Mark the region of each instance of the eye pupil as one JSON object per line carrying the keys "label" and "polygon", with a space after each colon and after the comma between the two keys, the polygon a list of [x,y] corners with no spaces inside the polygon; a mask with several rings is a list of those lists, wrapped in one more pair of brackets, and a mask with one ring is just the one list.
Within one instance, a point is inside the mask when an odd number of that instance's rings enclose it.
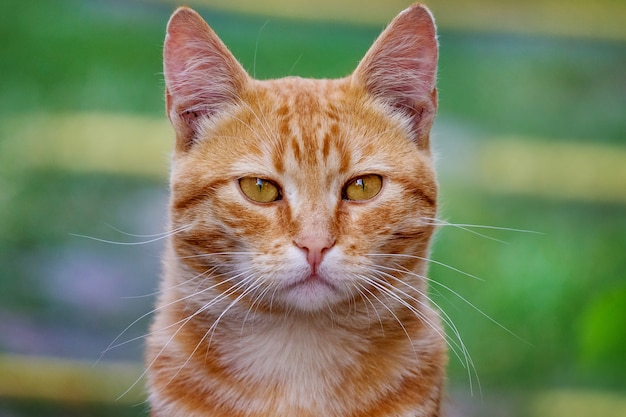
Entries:
{"label": "eye pupil", "polygon": [[256,184],[260,193],[262,190],[264,181],[262,179],[258,178],[256,178]]}

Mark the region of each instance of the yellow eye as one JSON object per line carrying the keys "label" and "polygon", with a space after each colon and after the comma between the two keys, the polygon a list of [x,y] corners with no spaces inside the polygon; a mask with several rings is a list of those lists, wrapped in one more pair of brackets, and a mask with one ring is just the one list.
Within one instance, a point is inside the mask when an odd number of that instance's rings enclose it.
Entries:
{"label": "yellow eye", "polygon": [[279,188],[276,184],[271,181],[265,179],[254,177],[245,177],[240,179],[239,180],[239,185],[242,191],[247,197],[256,202],[267,203],[282,199]]}
{"label": "yellow eye", "polygon": [[378,194],[382,187],[382,177],[375,174],[368,174],[351,179],[344,187],[343,194],[343,198],[352,201],[364,201],[372,198]]}

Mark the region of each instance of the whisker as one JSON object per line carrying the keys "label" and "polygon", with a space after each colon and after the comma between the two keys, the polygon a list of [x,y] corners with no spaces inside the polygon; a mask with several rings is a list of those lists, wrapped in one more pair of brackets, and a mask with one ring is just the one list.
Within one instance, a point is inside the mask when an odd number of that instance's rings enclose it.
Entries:
{"label": "whisker", "polygon": [[[214,322],[207,332],[211,332],[211,336],[208,342],[207,347],[207,352],[211,344],[213,336],[218,325],[224,315],[235,305],[242,299],[248,295],[249,293],[254,291],[261,286],[261,282],[263,281],[262,277],[258,277],[250,283],[251,275],[242,280],[235,291],[244,286],[248,287],[238,296],[225,308]],[[200,342],[201,342],[205,339],[203,338]]]}
{"label": "whisker", "polygon": [[[391,274],[376,269],[375,272],[381,274],[385,277],[390,278],[406,286],[413,291],[424,297],[440,311],[442,320],[451,330],[458,341],[450,340],[443,334],[439,330],[437,327],[424,317],[422,313],[416,310],[410,304],[404,306],[410,309],[422,319],[428,323],[438,335],[444,339],[453,353],[468,372],[468,378],[470,386],[470,390],[473,395],[473,388],[471,371],[473,370],[478,386],[480,392],[482,392],[479,377],[475,366],[468,349],[463,341],[458,329],[449,315],[433,300],[426,294],[404,281]],[[395,287],[394,288],[406,297],[416,302],[425,308],[431,309],[430,305]],[[404,268],[400,269],[389,268],[381,265],[376,265],[376,268],[381,268],[401,273],[411,273]],[[462,354],[463,358],[461,358],[461,354],[456,351],[457,347]],[[421,277],[418,275],[413,273],[414,276]]]}
{"label": "whisker", "polygon": [[[248,293],[252,288],[256,288],[255,285],[261,278],[258,278],[238,296],[224,309],[198,342],[184,363],[179,367],[177,371],[166,384],[166,386],[176,378],[189,362],[198,350],[209,334],[211,335],[207,343],[207,354],[210,347],[213,336],[222,317]],[[248,284],[248,277],[240,281],[216,298],[224,299],[238,290]],[[210,307],[206,305],[201,308],[204,312]]]}
{"label": "whisker", "polygon": [[114,241],[81,234],[69,233],[70,236],[78,237],[87,239],[103,243],[125,246],[134,246],[143,245],[159,241],[175,235],[181,232],[186,230],[192,226],[187,224],[186,226],[175,229],[171,231],[165,232],[161,234],[156,234],[155,237],[147,240],[135,242],[126,242]]}
{"label": "whisker", "polygon": [[138,299],[142,298],[151,297],[164,293],[176,288],[183,287],[194,280],[206,274],[210,274],[218,268],[215,266],[210,268],[204,272],[200,274],[198,274],[191,278],[187,280],[181,282],[175,285],[162,289],[160,289],[151,293],[133,296],[124,296],[120,298],[124,299]]}
{"label": "whisker", "polygon": [[[143,319],[156,312],[186,300],[190,300],[207,291],[209,291],[222,284],[236,278],[237,277],[232,277],[227,280],[219,282],[211,286],[183,297],[171,302],[159,306],[142,315],[127,326],[109,345],[101,354],[97,360],[96,364],[101,360],[103,356],[111,350],[129,343],[146,337],[157,332],[150,332],[142,336],[136,337],[117,344],[116,343],[130,328]],[[191,278],[190,279],[170,288],[171,289],[180,286],[186,285],[190,282],[208,273],[211,274],[214,268],[206,271]],[[208,275],[209,278],[214,276]],[[163,329],[158,330],[162,331]]]}
{"label": "whisker", "polygon": [[544,233],[537,231],[504,227],[485,225],[454,223],[449,222],[445,220],[437,218],[428,218],[424,217],[423,220],[431,221],[428,223],[424,223],[436,226],[449,226],[457,228],[481,237],[501,243],[505,244],[509,244],[511,243],[479,232],[471,229],[484,229],[505,231],[543,235]]}
{"label": "whisker", "polygon": [[[230,251],[228,252],[215,252],[199,254],[195,255],[179,256],[176,258],[182,260],[187,259],[208,258],[216,256],[251,255],[259,255],[263,252],[243,251]],[[224,262],[222,259],[220,262]]]}
{"label": "whisker", "polygon": [[256,71],[257,55],[260,38],[260,36],[265,27],[267,26],[270,21],[268,18],[259,30],[257,34],[257,38],[256,40],[254,53],[253,60],[253,78],[256,78]]}
{"label": "whisker", "polygon": [[302,52],[295,61],[289,71],[288,70],[287,76],[290,76],[298,63],[303,56]]}
{"label": "whisker", "polygon": [[[383,289],[386,291],[405,307],[416,314],[421,319],[429,324],[429,325],[442,339],[447,340],[444,334],[429,320],[424,315],[424,314],[401,298],[390,289],[383,286],[379,286],[377,287]],[[406,285],[411,289],[415,291],[419,294],[427,298],[425,294],[417,289],[389,274],[378,270],[373,271],[387,278],[392,278]],[[426,303],[397,288],[392,286],[397,291],[402,295],[417,303],[423,307],[430,309],[430,306]],[[456,346],[448,345],[457,357],[461,360],[454,347],[461,349],[462,351],[466,350],[454,342]],[[382,285],[382,283],[389,285],[386,281],[376,278],[376,282]]]}
{"label": "whisker", "polygon": [[154,358],[142,373],[133,383],[130,387],[126,389],[123,393],[118,396],[117,400],[122,398],[136,386],[139,382],[147,373],[152,367],[156,361],[186,324],[194,317],[202,311],[202,307],[193,314],[184,320],[177,330],[173,333],[160,350]]}
{"label": "whisker", "polygon": [[445,225],[467,228],[469,229],[474,228],[490,229],[495,230],[507,231],[523,233],[535,234],[540,235],[545,235],[545,233],[543,232],[531,230],[514,228],[493,226],[487,225],[465,224],[458,223],[458,224],[454,223],[450,223],[441,219],[436,219],[442,222],[445,222]]}
{"label": "whisker", "polygon": [[[384,327],[380,316],[372,301],[368,298],[366,296],[363,291],[368,289],[359,281],[354,282],[355,288],[359,294],[360,298],[364,303],[365,308],[368,319],[368,329],[371,322],[370,315],[370,311],[368,306],[368,302],[374,310],[378,318],[379,323],[381,327],[381,331],[384,337]],[[352,300],[354,305],[354,314],[357,314],[358,310],[358,305],[356,300]]]}
{"label": "whisker", "polygon": [[421,256],[406,254],[367,254],[367,256],[393,257],[403,257],[416,259],[435,264],[446,268],[466,276],[475,279],[479,281],[483,281],[485,280],[474,275],[451,266],[447,264],[435,260],[431,258],[419,257]]}
{"label": "whisker", "polygon": [[[357,282],[360,295],[361,293],[362,298],[368,301],[374,310],[381,328],[382,335],[385,335],[384,325],[381,317],[376,307],[373,303],[369,298],[365,296],[361,290],[365,291],[375,298],[380,302],[377,298],[369,289],[359,282]],[[369,283],[369,280],[364,276],[359,276],[357,277]],[[383,304],[385,303],[380,303]],[[369,318],[369,313],[368,316]]]}
{"label": "whisker", "polygon": [[449,287],[435,280],[429,279],[429,282],[440,286],[445,289],[449,291],[475,310],[490,321],[517,339],[526,344],[530,346],[534,346],[532,344],[515,333],[494,319],[457,292],[453,290]]}
{"label": "whisker", "polygon": [[[522,338],[490,316],[457,292],[446,285],[428,277],[417,274],[414,272],[402,267],[402,270],[395,270],[398,272],[409,274],[418,278],[426,280],[431,283],[435,284],[445,289],[457,297],[471,307],[490,321],[495,324],[502,329],[519,340],[531,346],[533,345]],[[393,268],[388,268],[393,270]]]}
{"label": "whisker", "polygon": [[152,234],[136,234],[127,232],[112,225],[107,223],[106,226],[115,231],[121,234],[131,237],[144,238],[165,237],[169,236],[173,232],[180,230],[182,230],[190,226],[190,225],[181,226],[181,227],[174,229],[170,231],[166,231]]}
{"label": "whisker", "polygon": [[[258,312],[258,309],[261,301],[270,290],[270,286],[266,286],[262,291],[253,298],[249,308],[242,322],[241,330],[241,334],[243,334],[244,328],[249,316],[252,312],[254,307],[254,312],[255,316]],[[261,286],[260,283],[257,288]]]}
{"label": "whisker", "polygon": [[[193,314],[182,320],[182,324],[178,328],[170,337],[159,351],[154,358],[142,373],[129,388],[117,398],[120,399],[133,389],[146,374],[150,368],[152,368],[155,363],[161,355],[186,324],[213,305],[221,298],[222,299],[226,296],[223,292],[211,302],[204,305],[196,310]],[[237,278],[243,274],[238,274],[223,282],[227,282]],[[161,329],[158,331],[162,331],[166,329]],[[199,294],[195,294],[192,296],[196,296]],[[179,370],[175,376],[181,371]],[[166,327],[172,327],[171,325]],[[229,290],[233,288],[232,286]],[[187,362],[185,362],[184,367]],[[173,380],[173,378],[169,381]]]}
{"label": "whisker", "polygon": [[[451,346],[445,335],[437,327],[433,322],[426,317],[423,313],[403,299],[391,289],[387,287],[388,283],[374,276],[370,277],[362,276],[369,284],[378,289],[387,297],[390,297],[395,300],[414,314],[438,334],[448,345],[454,353],[454,354],[458,356],[453,346]],[[413,342],[405,328],[397,316],[386,304],[381,302],[379,298],[368,290],[368,292],[390,312],[403,329],[409,341],[416,356],[417,356]],[[422,305],[425,305],[423,303],[413,297],[408,297]],[[393,287],[392,288],[397,290],[397,288]]]}

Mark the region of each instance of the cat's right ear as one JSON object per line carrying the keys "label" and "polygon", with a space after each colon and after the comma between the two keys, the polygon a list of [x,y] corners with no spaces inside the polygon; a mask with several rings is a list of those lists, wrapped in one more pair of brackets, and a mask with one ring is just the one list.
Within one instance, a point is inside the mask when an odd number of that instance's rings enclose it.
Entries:
{"label": "cat's right ear", "polygon": [[175,11],[168,22],[163,54],[167,114],[175,130],[177,138],[176,148],[181,151],[189,149],[198,138],[203,120],[210,117],[237,100],[239,94],[249,77],[237,60],[199,14],[192,9],[181,7]]}

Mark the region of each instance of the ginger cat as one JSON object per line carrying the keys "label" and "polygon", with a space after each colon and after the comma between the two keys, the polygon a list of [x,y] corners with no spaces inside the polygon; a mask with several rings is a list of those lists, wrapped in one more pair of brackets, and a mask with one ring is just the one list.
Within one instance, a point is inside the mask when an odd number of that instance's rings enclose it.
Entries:
{"label": "ginger cat", "polygon": [[199,15],[188,7],[176,10],[168,24],[164,50],[167,113],[177,135],[171,175],[170,230],[160,297],[147,348],[147,370],[152,417],[439,417],[448,350],[439,316],[428,300],[426,271],[436,209],[437,187],[428,136],[436,111],[436,74],[438,50],[434,20],[426,7],[416,3],[393,20],[349,77],[333,80],[316,80],[293,77],[263,81],[253,80]]}

